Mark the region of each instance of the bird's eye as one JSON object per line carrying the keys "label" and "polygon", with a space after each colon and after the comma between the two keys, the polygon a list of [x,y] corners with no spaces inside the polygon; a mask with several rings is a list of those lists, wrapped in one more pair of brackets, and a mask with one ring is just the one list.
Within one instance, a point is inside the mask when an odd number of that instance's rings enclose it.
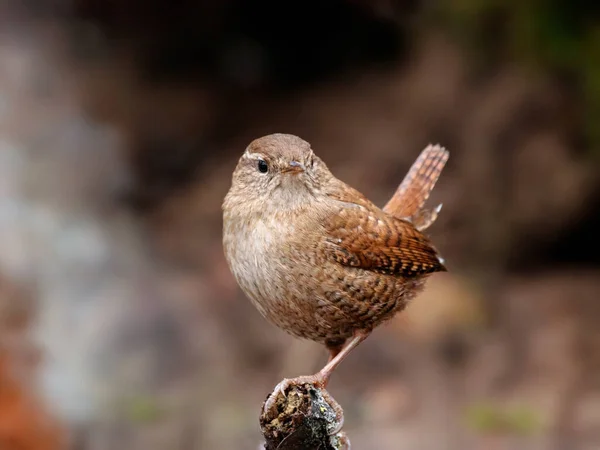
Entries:
{"label": "bird's eye", "polygon": [[268,165],[264,160],[260,159],[259,159],[257,163],[257,167],[260,173],[266,173],[268,170]]}

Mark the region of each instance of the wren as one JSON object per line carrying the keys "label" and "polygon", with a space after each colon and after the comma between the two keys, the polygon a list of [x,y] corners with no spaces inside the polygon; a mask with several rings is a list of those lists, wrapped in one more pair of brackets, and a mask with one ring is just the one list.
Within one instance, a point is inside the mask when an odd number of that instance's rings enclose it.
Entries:
{"label": "wren", "polygon": [[448,153],[443,147],[430,145],[422,152],[386,206],[380,209],[359,192],[335,177],[307,142],[293,135],[273,134],[254,140],[242,155],[233,174],[231,187],[223,202],[223,246],[229,267],[242,290],[266,319],[292,335],[325,344],[330,354],[328,363],[317,374],[282,380],[265,404],[265,410],[273,405],[276,396],[295,383],[309,383],[325,388],[332,373],[344,358],[378,326],[402,310],[423,288],[427,275],[446,270],[444,262],[430,241],[422,232],[435,221],[441,205],[432,210],[424,210],[423,206],[448,159]]}

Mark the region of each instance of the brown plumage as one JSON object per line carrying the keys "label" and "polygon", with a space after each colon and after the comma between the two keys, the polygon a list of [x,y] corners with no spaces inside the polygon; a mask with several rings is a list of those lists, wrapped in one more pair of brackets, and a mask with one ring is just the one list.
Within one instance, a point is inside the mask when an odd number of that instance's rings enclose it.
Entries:
{"label": "brown plumage", "polygon": [[383,210],[396,217],[403,218],[409,221],[419,230],[423,230],[429,227],[436,219],[441,208],[441,204],[432,210],[423,210],[423,207],[436,183],[449,157],[449,151],[438,145],[428,145],[421,153],[388,203],[384,206]]}
{"label": "brown plumage", "polygon": [[[276,133],[253,141],[242,156],[233,174],[232,185],[223,204],[224,217],[223,240],[226,258],[239,285],[265,318],[293,335],[323,343],[330,349],[330,361],[320,372],[312,376],[283,381],[279,387],[282,392],[292,383],[308,382],[325,387],[332,372],[348,353],[376,327],[399,312],[422,288],[427,274],[445,270],[442,260],[429,240],[410,220],[418,216],[447,159],[447,152],[438,146],[424,151],[384,210],[377,207],[359,192],[334,177],[323,162],[312,151],[309,144],[296,136]],[[272,406],[276,397],[272,395],[264,408]],[[347,338],[353,339],[344,347]]]}

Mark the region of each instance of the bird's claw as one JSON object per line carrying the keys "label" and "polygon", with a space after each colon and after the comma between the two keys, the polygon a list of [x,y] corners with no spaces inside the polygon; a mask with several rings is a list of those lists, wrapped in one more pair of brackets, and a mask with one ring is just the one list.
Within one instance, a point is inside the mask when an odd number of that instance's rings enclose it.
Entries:
{"label": "bird's claw", "polygon": [[285,391],[290,387],[291,383],[290,379],[285,378],[276,385],[273,391],[269,396],[265,402],[263,408],[263,413],[265,414],[269,411],[276,405],[276,401],[279,394],[281,394],[286,399],[286,395]]}
{"label": "bird's claw", "polygon": [[280,394],[285,398],[286,398],[286,392],[285,392],[291,385],[291,380],[286,378],[285,378],[279,383],[278,383],[274,390],[275,392],[279,391]]}
{"label": "bird's claw", "polygon": [[325,389],[326,381],[319,373],[315,375],[303,376],[291,379],[285,378],[277,384],[272,392],[266,400],[263,406],[263,414],[268,414],[276,406],[279,395],[283,396],[284,400],[287,396],[286,391],[292,386],[297,386],[307,384],[314,386],[317,389],[321,389],[321,394],[326,402],[331,406],[337,417],[335,429],[331,430],[329,434],[334,435],[341,431],[344,423],[344,416],[342,408]]}
{"label": "bird's claw", "polygon": [[335,435],[339,433],[342,429],[344,424],[344,415],[342,407],[339,404],[331,395],[328,391],[322,389],[321,394],[324,399],[334,411],[336,415],[336,427],[332,430],[330,430],[330,435]]}
{"label": "bird's claw", "polygon": [[268,413],[276,404],[277,399],[280,393],[285,398],[287,398],[286,392],[291,386],[295,385],[310,384],[318,388],[324,387],[324,382],[320,376],[316,375],[311,375],[307,376],[302,376],[290,379],[285,378],[276,385],[274,389],[265,402],[263,408],[263,414]]}

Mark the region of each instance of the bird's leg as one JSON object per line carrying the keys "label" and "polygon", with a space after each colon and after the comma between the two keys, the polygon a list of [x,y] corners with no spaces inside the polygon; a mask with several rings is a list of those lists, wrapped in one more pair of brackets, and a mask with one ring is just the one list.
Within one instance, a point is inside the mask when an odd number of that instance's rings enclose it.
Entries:
{"label": "bird's leg", "polygon": [[334,354],[334,350],[330,350],[330,358],[328,362],[315,376],[322,381],[322,387],[326,387],[330,377],[333,372],[352,350],[355,348],[370,335],[370,331],[359,331],[354,333],[353,338],[342,348]]}
{"label": "bird's leg", "polygon": [[[343,348],[339,347],[330,347],[330,357],[328,363],[316,374],[288,379],[284,379],[276,386],[274,390],[267,399],[263,407],[264,412],[269,411],[276,403],[277,395],[282,394],[285,398],[285,391],[292,385],[310,384],[318,388],[325,388],[329,381],[330,377],[333,372],[351,351],[370,335],[370,331],[358,331],[350,341]],[[341,409],[334,401],[332,405],[339,417]]]}
{"label": "bird's leg", "polygon": [[342,340],[334,341],[329,341],[325,343],[326,346],[329,352],[329,354],[328,363],[338,355],[343,349],[346,342],[346,338]]}

